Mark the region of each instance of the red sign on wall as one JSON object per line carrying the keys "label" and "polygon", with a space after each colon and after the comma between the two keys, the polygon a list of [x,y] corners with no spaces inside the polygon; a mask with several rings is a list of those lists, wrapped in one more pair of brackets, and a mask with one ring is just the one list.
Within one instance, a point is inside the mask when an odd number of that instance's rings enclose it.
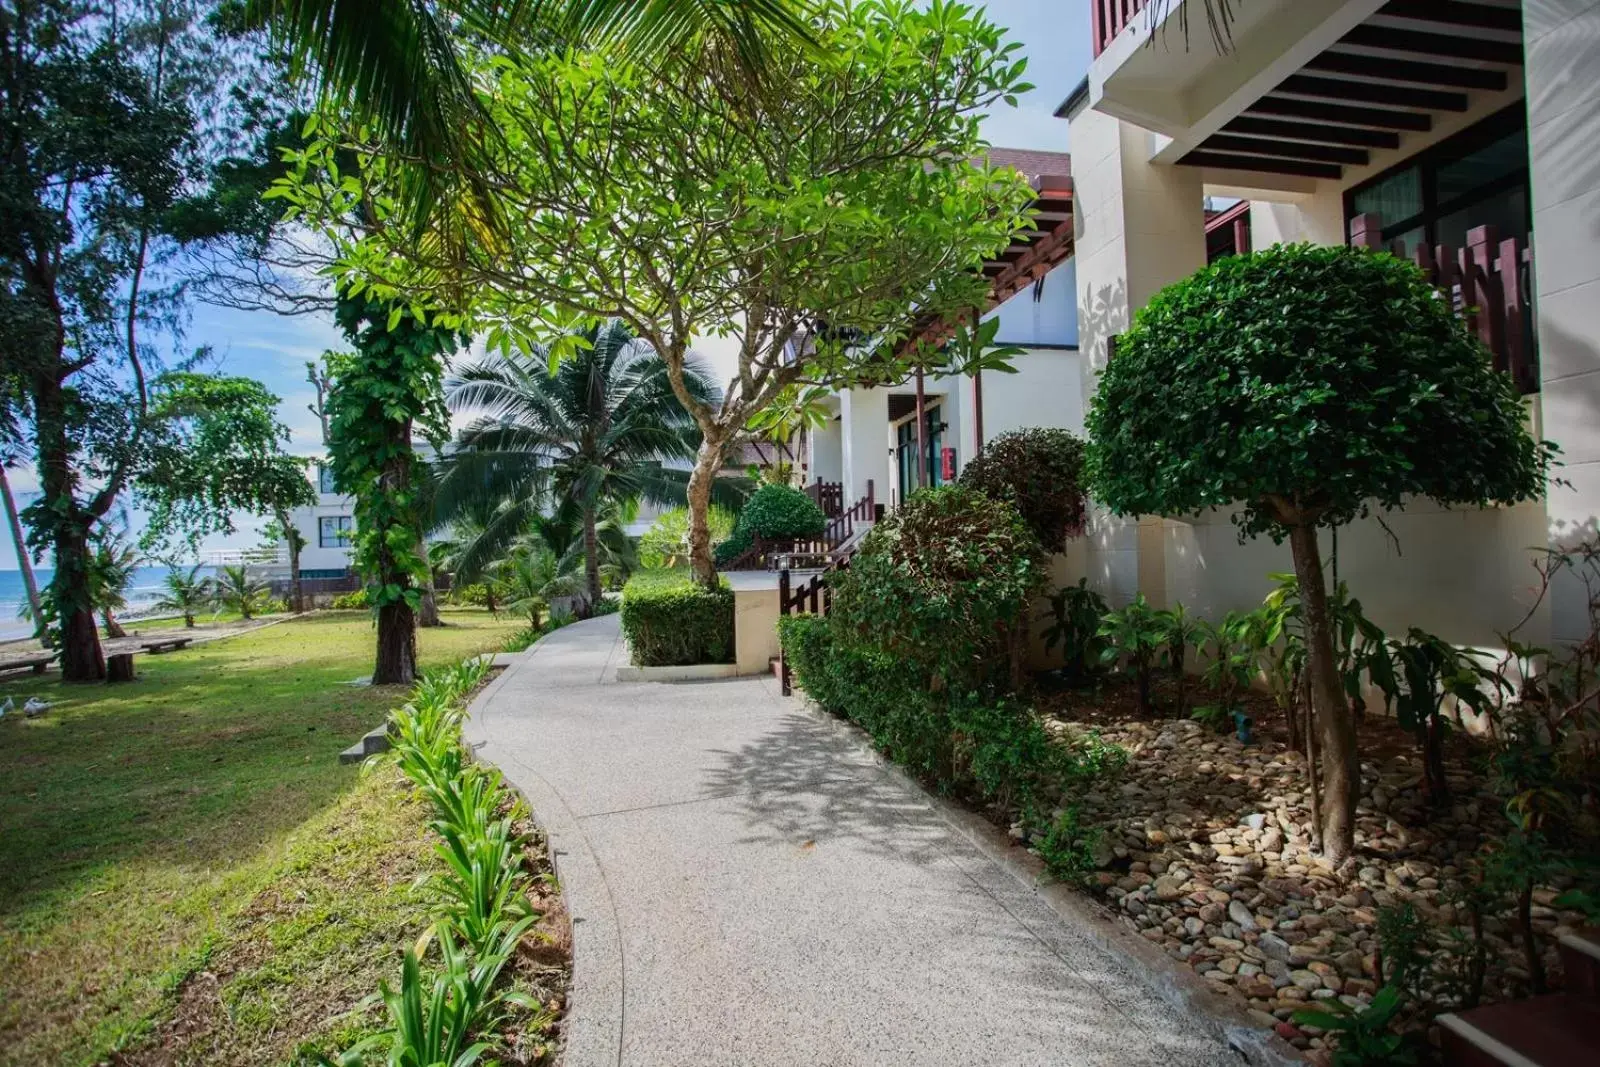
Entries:
{"label": "red sign on wall", "polygon": [[956,450],[952,447],[943,447],[941,451],[941,479],[946,482],[952,481],[956,476]]}

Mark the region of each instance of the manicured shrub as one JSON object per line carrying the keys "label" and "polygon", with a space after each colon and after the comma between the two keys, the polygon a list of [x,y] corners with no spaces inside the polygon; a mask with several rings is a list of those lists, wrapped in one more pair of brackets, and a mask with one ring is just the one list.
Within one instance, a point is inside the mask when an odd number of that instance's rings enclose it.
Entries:
{"label": "manicured shrub", "polygon": [[1095,499],[1118,515],[1180,515],[1237,504],[1240,535],[1289,539],[1300,585],[1306,636],[1308,685],[1322,737],[1322,840],[1335,864],[1352,852],[1360,774],[1354,720],[1338,678],[1317,527],[1344,524],[1376,505],[1393,509],[1419,495],[1450,505],[1485,506],[1536,499],[1544,492],[1552,449],[1530,437],[1518,391],[1509,376],[1495,371],[1483,346],[1417,268],[1390,255],[1351,248],[1298,245],[1227,257],[1159,293],[1139,312],[1104,371],[1088,416],[1087,470]]}
{"label": "manicured shrub", "polygon": [[1015,506],[1046,553],[1062,553],[1068,539],[1082,534],[1088,512],[1083,480],[1084,442],[1066,430],[1055,428],[1028,428],[999,435],[984,445],[982,453],[969,462],[960,477],[960,484]]}
{"label": "manicured shrub", "polygon": [[336,610],[366,610],[369,606],[368,596],[365,588],[354,592],[336,595],[331,602],[331,607]]}
{"label": "manicured shrub", "polygon": [[622,590],[621,624],[632,653],[632,662],[638,666],[662,666],[732,662],[734,652],[734,595],[725,581],[715,590],[708,590],[691,580],[686,571],[646,571],[633,576]]}
{"label": "manicured shrub", "polygon": [[1013,637],[1043,579],[1039,546],[1014,506],[960,485],[919,491],[898,511],[873,527],[849,566],[835,581],[831,615],[864,647],[918,664],[954,688],[974,687],[991,679],[1015,644]]}
{"label": "manicured shrub", "polygon": [[762,486],[752,495],[740,513],[731,535],[716,547],[715,558],[720,567],[750,547],[756,537],[769,539],[817,537],[824,531],[828,521],[819,506],[803,492],[785,485],[769,483]]}

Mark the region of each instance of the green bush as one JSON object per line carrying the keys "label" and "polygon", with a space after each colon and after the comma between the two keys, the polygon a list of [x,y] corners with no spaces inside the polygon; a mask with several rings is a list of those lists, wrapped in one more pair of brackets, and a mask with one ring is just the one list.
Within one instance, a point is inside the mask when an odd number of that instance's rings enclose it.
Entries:
{"label": "green bush", "polygon": [[[670,569],[688,565],[688,552],[689,516],[686,508],[680,507],[663,512],[639,539],[639,560],[643,567],[653,569]],[[729,509],[713,503],[708,510],[708,522],[713,548],[729,538],[734,529],[737,520]]]}
{"label": "green bush", "polygon": [[331,603],[332,608],[336,610],[366,610],[369,606],[368,594],[364,588],[351,593],[341,594],[334,597]]}
{"label": "green bush", "polygon": [[692,581],[685,571],[645,571],[633,576],[623,588],[620,613],[622,630],[629,643],[635,666],[661,666],[733,662],[734,596],[725,581],[715,590],[708,590]]}
{"label": "green bush", "polygon": [[769,483],[760,487],[751,497],[740,513],[731,535],[716,548],[715,559],[719,566],[728,562],[749,548],[757,536],[768,539],[785,538],[807,538],[819,536],[826,528],[827,519],[817,504],[803,492],[785,485]]}
{"label": "green bush", "polygon": [[1068,539],[1083,534],[1088,509],[1083,477],[1085,443],[1063,428],[1029,428],[1002,434],[985,444],[982,453],[970,461],[960,475],[959,483],[977,490],[994,499],[1008,501],[1016,507],[1043,549],[1052,554],[1064,551]]}
{"label": "green bush", "polygon": [[940,676],[948,687],[965,688],[988,683],[1006,662],[1006,654],[1043,578],[1039,546],[1014,506],[963,486],[950,486],[914,493],[904,507],[875,526],[835,584],[831,612],[847,632],[867,648],[913,662]]}

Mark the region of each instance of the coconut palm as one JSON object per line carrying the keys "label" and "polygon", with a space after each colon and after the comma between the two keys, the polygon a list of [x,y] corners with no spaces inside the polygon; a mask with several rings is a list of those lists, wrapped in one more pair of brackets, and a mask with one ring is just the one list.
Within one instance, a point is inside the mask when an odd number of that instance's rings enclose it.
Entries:
{"label": "coconut palm", "polygon": [[[527,531],[575,513],[581,536],[588,604],[596,603],[601,593],[601,519],[608,502],[636,499],[671,505],[685,499],[689,463],[699,445],[700,431],[673,391],[664,361],[636,338],[625,324],[614,321],[582,331],[577,354],[566,359],[552,372],[549,352],[540,345],[527,353],[489,356],[461,367],[446,383],[446,398],[453,412],[475,416],[460,434],[456,449],[442,465],[435,493],[435,518],[441,525],[472,517],[482,525],[473,541],[463,547],[457,564],[469,580]],[[691,360],[682,379],[695,398],[715,405],[718,392],[703,367]],[[725,486],[723,495],[736,495],[737,486]],[[558,556],[566,545],[552,546]]]}
{"label": "coconut palm", "polygon": [[165,592],[155,603],[155,607],[161,610],[182,614],[186,628],[193,628],[195,624],[195,615],[215,601],[211,579],[199,576],[202,566],[197,564],[184,573],[173,568],[164,579]]}
{"label": "coconut palm", "polygon": [[100,612],[107,638],[120,638],[128,636],[114,614],[127,606],[126,593],[138,564],[137,552],[118,530],[103,529],[97,536],[89,561],[89,586],[94,608]]}
{"label": "coconut palm", "polygon": [[230,565],[221,567],[213,587],[213,601],[223,607],[238,611],[243,619],[250,620],[267,590],[267,584],[263,579],[251,575],[244,565]]}
{"label": "coconut palm", "polygon": [[702,36],[734,56],[753,77],[762,72],[769,34],[806,48],[813,39],[806,21],[808,0],[483,0],[254,0],[251,9],[295,55],[298,69],[328,99],[374,125],[411,165],[403,192],[412,213],[420,219],[447,195],[452,182],[477,203],[490,223],[497,220],[482,151],[486,119],[473,94],[460,43],[467,37],[489,42],[499,53],[512,57],[530,42],[562,40],[609,44],[642,58],[666,53]]}

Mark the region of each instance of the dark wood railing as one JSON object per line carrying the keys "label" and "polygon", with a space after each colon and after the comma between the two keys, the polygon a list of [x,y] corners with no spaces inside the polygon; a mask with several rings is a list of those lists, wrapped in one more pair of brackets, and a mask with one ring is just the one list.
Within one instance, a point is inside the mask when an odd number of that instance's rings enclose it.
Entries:
{"label": "dark wood railing", "polygon": [[[1466,247],[1454,250],[1448,246],[1420,246],[1409,256],[1397,241],[1391,251],[1402,258],[1412,259],[1450,300],[1491,353],[1495,368],[1511,375],[1523,395],[1540,391],[1540,379],[1535,341],[1531,275],[1533,255],[1530,243],[1518,238],[1500,238],[1494,226],[1481,226],[1468,231]],[[1368,214],[1352,218],[1350,244],[1360,247],[1383,248],[1378,216]]]}
{"label": "dark wood railing", "polygon": [[828,518],[834,518],[844,510],[843,491],[842,483],[819,480],[805,487],[804,491],[819,507]]}
{"label": "dark wood railing", "polygon": [[[825,569],[812,575],[796,587],[789,567],[781,570],[779,576],[779,601],[780,617],[801,614],[813,614],[826,615],[831,607],[831,592],[829,577],[847,569],[857,545],[850,545],[842,552],[838,553]],[[782,696],[790,696],[792,691],[792,674],[780,642],[778,669]]]}
{"label": "dark wood railing", "polygon": [[1091,16],[1091,42],[1094,56],[1098,57],[1104,49],[1133,19],[1147,4],[1149,0],[1090,0]]}

